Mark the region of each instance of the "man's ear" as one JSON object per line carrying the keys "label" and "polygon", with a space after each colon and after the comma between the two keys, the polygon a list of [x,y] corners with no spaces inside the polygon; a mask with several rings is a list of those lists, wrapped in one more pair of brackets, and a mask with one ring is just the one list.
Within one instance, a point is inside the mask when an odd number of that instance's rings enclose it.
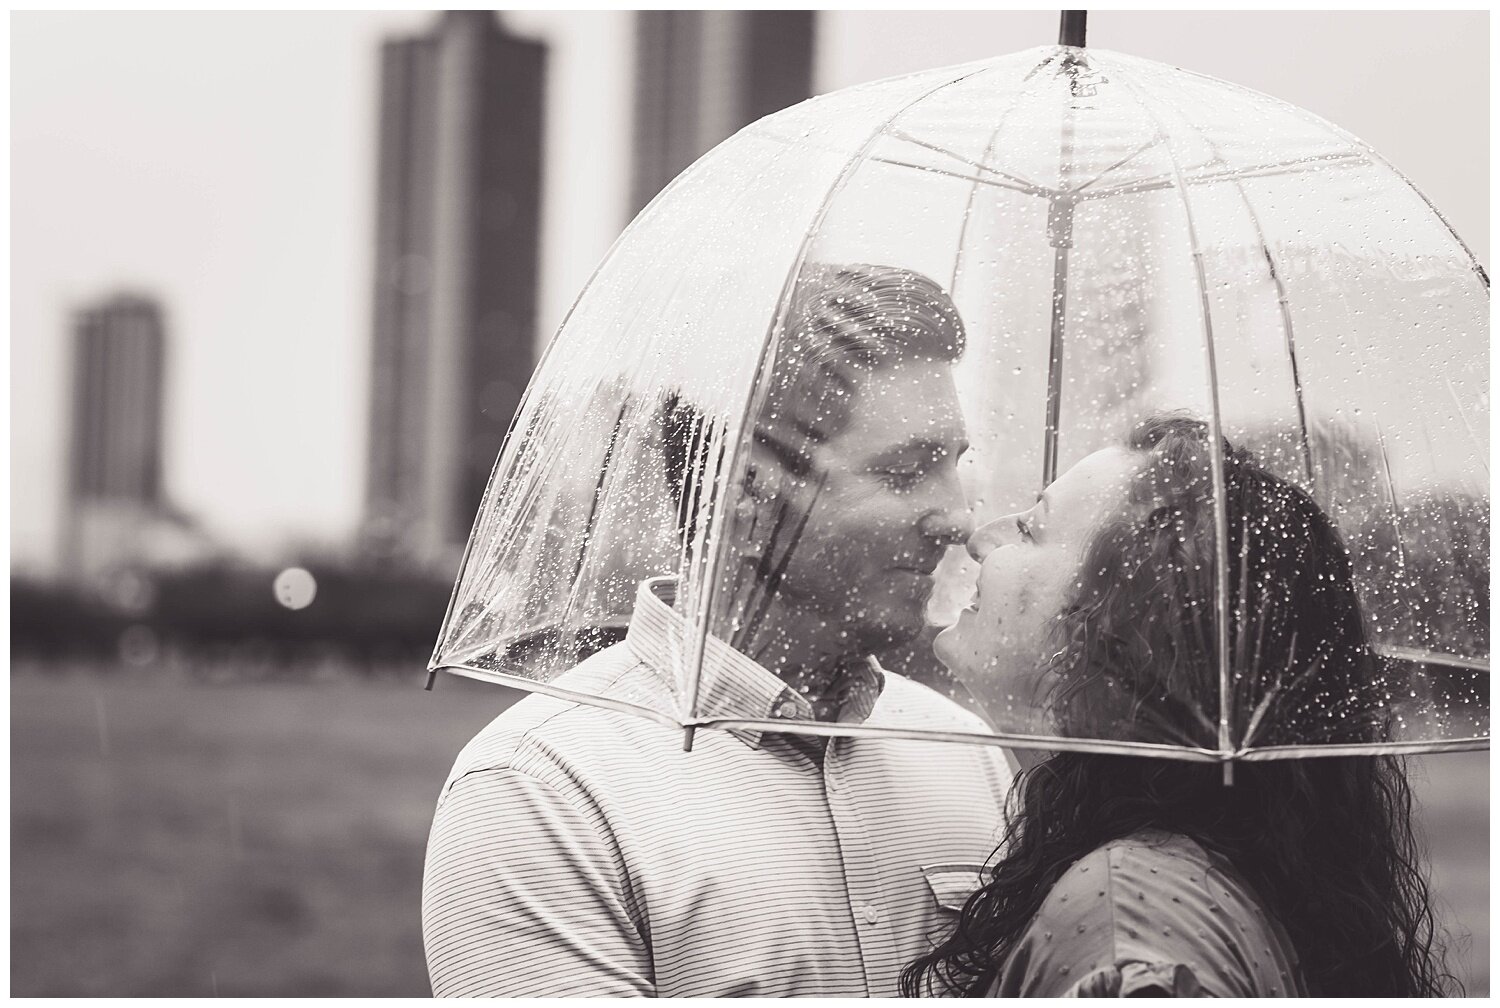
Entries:
{"label": "man's ear", "polygon": [[766,466],[752,461],[746,468],[737,493],[733,494],[732,506],[736,524],[744,533],[755,527],[757,517],[775,500],[777,493],[773,482],[766,477]]}
{"label": "man's ear", "polygon": [[774,464],[769,464],[764,460],[752,460],[747,466],[742,483],[742,489],[745,497],[756,503],[768,503],[777,497],[780,489],[778,480],[772,475]]}
{"label": "man's ear", "polygon": [[752,447],[750,459],[743,473],[737,492],[733,494],[733,508],[736,522],[746,534],[775,507],[785,505],[783,498],[787,489],[786,484],[789,477],[772,452],[757,444]]}

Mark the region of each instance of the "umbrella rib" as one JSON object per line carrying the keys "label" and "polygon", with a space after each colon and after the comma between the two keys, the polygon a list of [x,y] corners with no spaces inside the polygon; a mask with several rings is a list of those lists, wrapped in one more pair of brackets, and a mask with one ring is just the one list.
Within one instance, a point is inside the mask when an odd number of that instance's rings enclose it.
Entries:
{"label": "umbrella rib", "polygon": [[[948,156],[961,164],[1011,181],[1015,185],[1005,185],[996,180],[977,179],[963,172],[931,165],[924,165],[886,156],[872,155],[865,158],[867,162],[914,169],[1033,194],[1047,194],[1055,191],[1023,178],[966,158],[954,152],[902,132],[893,132],[888,135]],[[789,146],[803,146],[830,152],[827,146],[810,144],[804,139],[791,137],[764,130],[760,134],[765,137],[778,140]],[[1046,65],[1045,61],[1033,69],[1032,73]]]}
{"label": "umbrella rib", "polygon": [[[610,457],[614,447],[614,435],[618,433],[620,418],[617,418],[614,430],[606,450],[606,455],[593,491],[589,525],[591,525],[593,512],[597,509]],[[570,587],[568,598],[564,611],[571,612],[578,588],[578,574],[584,564],[584,556],[588,543],[586,538],[584,543],[580,545],[573,576],[569,583]],[[502,607],[508,601],[500,596],[494,596],[485,605],[482,614],[487,614]],[[584,398],[594,395],[601,383],[597,380],[590,383],[590,387]],[[556,464],[550,460],[543,470],[543,474],[550,474]],[[531,482],[531,489],[539,490],[543,483],[540,478]],[[514,535],[519,535],[523,523],[517,522],[512,526],[515,530]],[[621,412],[622,417],[626,407],[622,405]]]}
{"label": "umbrella rib", "polygon": [[[1464,240],[1425,194],[1404,174],[1368,143],[1345,129],[1314,114],[1306,109],[1251,88],[1239,86],[1241,90],[1254,94],[1307,122],[1325,129],[1364,152],[1367,161],[1383,166],[1408,186],[1417,195],[1444,226],[1468,257],[1471,269],[1486,290],[1491,286],[1488,273]],[[1206,74],[1178,68],[1180,72],[1217,84],[1223,84]]]}
{"label": "umbrella rib", "polygon": [[[480,505],[460,562],[452,591],[430,662],[430,667],[435,667],[443,644],[447,637],[450,624],[473,552],[476,539],[484,517],[485,503],[489,498],[489,493],[506,460],[507,450],[511,448],[513,434],[522,417],[531,409],[541,386],[532,381],[523,393],[490,473]],[[559,333],[565,328],[586,291],[624,237],[623,232],[612,245],[610,251],[595,268],[559,325]],[[549,364],[560,341],[554,339],[548,341],[533,371],[533,375],[540,375]],[[525,458],[524,449],[517,445],[513,466]],[[623,230],[627,233],[632,229],[628,226]]]}
{"label": "umbrella rib", "polygon": [[1400,516],[1400,507],[1397,496],[1383,425],[1377,415],[1375,421],[1377,444],[1390,502],[1392,523],[1396,532],[1396,546],[1398,569],[1404,577],[1408,567],[1408,563],[1404,546],[1404,533]]}
{"label": "umbrella rib", "polygon": [[[537,473],[535,463],[526,472],[525,488],[518,494],[519,500],[513,511],[524,515],[535,501],[545,481],[544,477],[549,476],[554,466],[550,462]],[[502,520],[500,524],[503,531],[495,552],[500,555],[506,552],[515,539],[519,537],[524,523],[517,521],[508,521]],[[505,606],[509,600],[502,595],[491,593],[489,599],[481,608],[477,616],[483,618]],[[550,426],[556,426],[555,417],[549,417]]]}
{"label": "umbrella rib", "polygon": [[1399,660],[1432,664],[1439,664],[1462,670],[1486,672],[1490,671],[1490,663],[1486,660],[1393,645],[1373,644],[1371,649],[1381,656]]}
{"label": "umbrella rib", "polygon": [[[1064,739],[999,731],[968,732],[934,729],[918,729],[861,724],[753,719],[704,718],[690,720],[694,726],[719,729],[748,728],[830,737],[880,737],[1000,745],[1022,749],[1074,751],[1224,763],[1225,755],[1214,750],[1157,743],[1096,739]],[[1257,762],[1291,758],[1454,752],[1489,748],[1488,736],[1474,736],[1465,738],[1401,742],[1273,746],[1239,750],[1229,755],[1227,759]],[[681,722],[655,709],[605,696],[583,693],[512,673],[452,662],[439,665],[440,671],[627,713],[643,715],[668,727],[681,727]]]}
{"label": "umbrella rib", "polygon": [[1238,761],[1251,762],[1320,757],[1399,755],[1412,755],[1489,749],[1488,735],[1455,739],[1402,741],[1370,743],[1328,743],[1279,745],[1250,748],[1237,752],[1234,757]]}
{"label": "umbrella rib", "polygon": [[[1316,494],[1316,480],[1306,413],[1305,400],[1289,299],[1284,282],[1276,265],[1262,222],[1241,181],[1246,178],[1263,177],[1261,168],[1240,173],[1224,172],[1215,181],[1224,180],[1231,181],[1250,219],[1265,258],[1269,275],[1274,285],[1292,379],[1298,424],[1301,437],[1302,460],[1309,491]],[[1183,120],[1209,148],[1216,160],[1227,165],[1221,146],[1183,115]],[[1338,159],[1324,159],[1324,164],[1328,165],[1355,155],[1349,155]],[[1285,162],[1281,167],[1297,162]]]}
{"label": "umbrella rib", "polygon": [[[1025,178],[968,158],[932,142],[923,140],[903,131],[893,130],[887,135],[951,158],[959,163],[980,171],[1006,179],[1029,190],[1046,191],[1045,187]],[[987,155],[993,148],[994,140],[1003,124],[1004,116],[994,131],[986,151]],[[1046,66],[1045,62],[1037,67]]]}
{"label": "umbrella rib", "polygon": [[[975,183],[970,189],[960,223],[957,248],[949,288],[950,296],[957,298],[957,289],[966,259],[967,239],[971,220],[981,184],[1010,189],[1001,183],[975,176],[968,179]],[[1014,98],[998,118],[981,156],[981,160],[988,160],[992,157],[1000,135],[1006,123],[1025,98],[1029,86],[1045,67],[1060,58],[1061,52],[1054,52],[1031,69],[1023,79]],[[1045,195],[1049,200],[1055,196],[1055,192],[1039,187],[1024,191],[1031,195]]]}
{"label": "umbrella rib", "polygon": [[[1400,506],[1397,495],[1384,427],[1378,415],[1374,419],[1381,467],[1389,504],[1391,525],[1395,533],[1395,550],[1398,570],[1403,577],[1408,568]],[[1448,655],[1438,655],[1416,649],[1392,645],[1374,645],[1377,653],[1394,658],[1440,664],[1460,669],[1489,672],[1489,663]],[[1489,285],[1487,276],[1470,253],[1471,264],[1487,290]],[[1404,181],[1416,193],[1423,195],[1392,166],[1385,162],[1388,168]],[[1338,298],[1348,310],[1347,296],[1339,286]],[[1357,370],[1368,386],[1370,378],[1366,369],[1362,368]],[[1467,253],[1468,249],[1449,226],[1449,231]],[[1379,157],[1366,146],[1374,157]],[[1337,130],[1331,124],[1323,124]],[[1348,137],[1358,143],[1357,138]]]}
{"label": "umbrella rib", "polygon": [[[533,393],[529,388],[512,420],[481,499],[481,503],[464,549],[432,655],[429,661],[429,671],[436,668],[445,645],[448,641],[453,616],[458,606],[460,594],[486,515],[484,504],[488,499],[497,474],[506,460],[506,453],[512,444],[513,433],[525,412],[532,407]],[[517,446],[517,457],[511,461],[512,466],[523,464],[528,456]],[[506,538],[502,534],[501,541],[502,548]],[[530,481],[533,489],[538,481]],[[539,366],[546,361],[545,354]]]}
{"label": "umbrella rib", "polygon": [[[1444,384],[1452,399],[1459,416],[1474,445],[1478,446],[1479,442],[1477,434],[1457,393],[1448,374],[1443,375]],[[1479,463],[1488,477],[1489,473],[1488,457],[1481,453],[1475,453]]]}
{"label": "umbrella rib", "polygon": [[1161,142],[1161,136],[1154,136],[1134,150],[1103,170],[1092,179],[1070,190],[1074,196],[1082,193],[1111,173],[1122,167],[1152,147]]}
{"label": "umbrella rib", "polygon": [[[743,456],[746,442],[753,428],[751,417],[763,398],[761,376],[765,374],[778,346],[778,336],[794,287],[818,230],[829,211],[835,198],[841,193],[856,169],[867,157],[880,138],[908,110],[946,88],[992,68],[989,64],[983,64],[924,90],[900,106],[876,126],[855,151],[849,156],[813,214],[787,274],[757,362],[736,431],[740,449],[735,456]],[[692,649],[688,659],[693,675],[685,700],[687,717],[693,718],[701,682],[701,667],[707,633],[707,618],[713,610],[717,588],[717,579],[711,579],[704,593],[697,614],[703,632],[693,634]],[[728,543],[722,540],[714,546],[712,569],[720,569]]]}
{"label": "umbrella rib", "polygon": [[[1235,181],[1243,179],[1269,177],[1323,169],[1331,167],[1357,167],[1369,162],[1360,152],[1348,152],[1339,154],[1319,155],[1251,167],[1201,172],[1187,177],[1191,184],[1211,184],[1223,181]],[[1216,152],[1217,163],[1225,163],[1217,147],[1202,132],[1198,131]]]}
{"label": "umbrella rib", "polygon": [[982,178],[960,172],[928,165],[923,165],[887,157],[869,157],[866,162],[911,169],[988,186],[1022,193],[1027,195],[1044,196],[1054,195],[1056,191],[1039,186],[1027,185],[1012,185],[1000,180]]}
{"label": "umbrella rib", "polygon": [[[747,626],[759,625],[773,601],[819,497],[826,484],[827,473],[823,473],[812,498],[808,503],[790,536],[790,541],[786,543],[781,556],[774,566],[770,567],[771,552],[780,533],[790,508],[782,503],[765,555],[759,568],[766,574],[762,583],[764,588],[756,610]],[[753,656],[759,663],[760,653]],[[768,639],[762,649],[770,644]]]}
{"label": "umbrella rib", "polygon": [[[490,488],[502,468],[513,431],[520,420],[531,409],[538,390],[542,387],[535,379],[547,370],[563,341],[553,337],[545,346],[533,371],[533,379],[524,392],[507,432],[480,503],[480,508],[460,562],[454,586],[430,663],[435,668],[439,658],[439,651],[448,634],[449,625],[472,554],[475,539],[481,523]],[[563,333],[596,279],[639,226],[652,215],[652,211],[668,193],[678,188],[688,173],[684,172],[669,181],[618,235],[580,288],[558,326],[556,335]],[[518,446],[516,463],[525,456]]]}
{"label": "umbrella rib", "polygon": [[[717,484],[720,476],[724,471],[724,463],[728,445],[721,426],[716,432],[711,429],[707,437],[712,450],[712,481],[702,481],[707,483],[707,518],[704,523],[705,528],[710,522],[718,521],[718,516],[714,514],[712,487]],[[696,538],[691,546],[685,541],[681,548],[686,557],[680,556],[679,561],[685,569],[696,575],[701,581],[709,577],[709,555],[711,551],[702,547],[706,544]],[[704,465],[706,471],[710,462],[706,459]],[[714,433],[718,435],[715,441]]]}
{"label": "umbrella rib", "polygon": [[[1386,443],[1383,425],[1378,415],[1374,417],[1377,444],[1389,502],[1391,522],[1395,534],[1397,569],[1403,577],[1407,568],[1407,562],[1399,513],[1400,509],[1396,494]],[[1340,284],[1335,286],[1336,296],[1346,312],[1352,311],[1344,286]],[[1371,380],[1365,367],[1359,367],[1355,370],[1367,387]],[[1334,270],[1343,268],[1340,260],[1335,260]],[[1373,394],[1370,400],[1375,401]]]}
{"label": "umbrella rib", "polygon": [[[1207,171],[1208,165],[1195,169],[1196,174],[1183,173],[1187,182],[1194,185],[1208,185],[1241,179],[1272,177],[1328,167],[1356,167],[1369,163],[1368,159],[1357,151],[1338,155],[1323,155],[1277,163],[1215,172]],[[1172,188],[1176,183],[1175,176],[1142,180],[1083,194],[1080,199],[1097,199]]]}
{"label": "umbrella rib", "polygon": [[[590,501],[589,511],[584,526],[583,542],[579,545],[571,581],[572,586],[564,613],[572,614],[581,580],[581,576],[593,534],[595,518],[608,489],[606,485],[609,481],[613,456],[621,438],[626,414],[630,405],[628,397],[620,407],[611,429],[600,470]],[[562,626],[568,625],[565,619]]]}
{"label": "umbrella rib", "polygon": [[[1231,751],[1228,616],[1228,527],[1222,427],[1211,312],[1202,251],[1198,237],[1185,179],[1171,144],[1167,142],[1164,147],[1176,177],[1190,244],[1198,290],[1210,399],[1210,440],[1209,449],[1213,490],[1217,564],[1215,592],[1220,689],[1219,744],[1226,757]],[[1166,137],[1167,133],[1155,112],[1126,75],[1119,77],[1122,83],[1161,136]]]}

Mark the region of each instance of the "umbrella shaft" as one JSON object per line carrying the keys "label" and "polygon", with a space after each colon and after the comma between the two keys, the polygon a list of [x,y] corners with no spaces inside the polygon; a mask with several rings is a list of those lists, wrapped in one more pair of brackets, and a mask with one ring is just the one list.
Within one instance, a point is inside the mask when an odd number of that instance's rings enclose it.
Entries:
{"label": "umbrella shaft", "polygon": [[1087,11],[1061,11],[1059,45],[1081,47],[1085,46]]}
{"label": "umbrella shaft", "polygon": [[[1044,433],[1042,487],[1050,485],[1057,477],[1065,324],[1067,301],[1068,258],[1071,247],[1075,201],[1069,197],[1059,197],[1050,204],[1048,222],[1049,242],[1054,248],[1054,273],[1052,298],[1045,426]],[[1069,136],[1065,145],[1070,157],[1071,144]]]}
{"label": "umbrella shaft", "polygon": [[1058,465],[1058,448],[1064,344],[1064,328],[1067,300],[1068,244],[1062,244],[1054,250],[1054,275],[1049,356],[1042,484],[1044,488],[1056,480]]}

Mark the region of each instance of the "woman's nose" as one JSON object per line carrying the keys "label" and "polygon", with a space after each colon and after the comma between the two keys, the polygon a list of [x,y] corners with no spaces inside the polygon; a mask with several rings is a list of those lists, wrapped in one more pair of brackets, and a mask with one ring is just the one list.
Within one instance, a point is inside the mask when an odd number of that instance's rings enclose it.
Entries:
{"label": "woman's nose", "polygon": [[969,555],[976,561],[982,563],[993,550],[1007,542],[1006,530],[1015,528],[1015,515],[1007,515],[984,524],[976,529],[968,539],[966,546]]}

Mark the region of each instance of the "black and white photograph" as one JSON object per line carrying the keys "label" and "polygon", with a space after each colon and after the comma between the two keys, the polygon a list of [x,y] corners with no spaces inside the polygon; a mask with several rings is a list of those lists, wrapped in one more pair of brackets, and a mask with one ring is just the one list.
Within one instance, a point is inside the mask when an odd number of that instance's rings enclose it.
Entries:
{"label": "black and white photograph", "polygon": [[10,993],[13,997],[796,998],[1489,996],[1490,260],[1490,11],[521,10],[11,12]]}

